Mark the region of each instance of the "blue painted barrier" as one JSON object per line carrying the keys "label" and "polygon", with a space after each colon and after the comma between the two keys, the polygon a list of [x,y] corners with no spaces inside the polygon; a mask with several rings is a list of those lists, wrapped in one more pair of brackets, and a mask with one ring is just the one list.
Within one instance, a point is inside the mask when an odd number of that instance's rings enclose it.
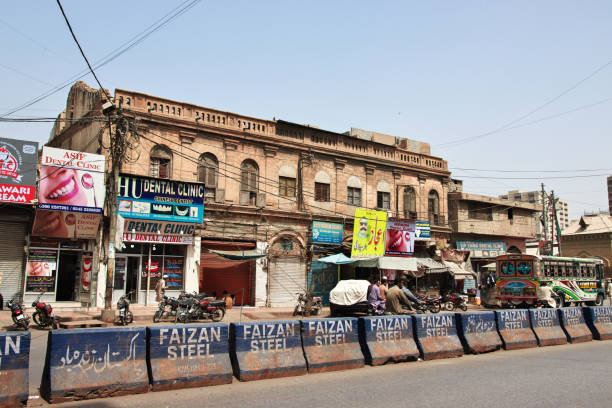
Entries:
{"label": "blue painted barrier", "polygon": [[482,311],[484,312],[455,313],[459,337],[466,353],[476,354],[498,350],[502,347],[502,342],[497,331],[494,311]]}
{"label": "blue painted barrier", "polygon": [[545,346],[565,344],[567,343],[567,338],[563,330],[560,325],[559,317],[557,309],[547,308],[543,308],[541,309],[529,310],[531,325],[537,339],[539,346]]}
{"label": "blue painted barrier", "polygon": [[598,340],[605,340],[612,339],[612,307],[588,307],[583,310],[585,320],[592,333],[594,338]]}
{"label": "blue painted barrier", "polygon": [[364,367],[364,357],[360,345],[358,333],[358,318],[332,318],[330,319],[311,319],[301,321],[302,343],[309,373],[313,373]]}
{"label": "blue painted barrier", "polygon": [[29,373],[30,332],[6,332],[0,333],[0,407],[12,407],[23,406],[27,403],[29,392]]}
{"label": "blue painted barrier", "polygon": [[512,309],[508,310],[503,310],[495,311],[498,330],[505,349],[508,350],[537,347],[538,343],[530,324],[530,319],[528,310],[522,309]]}
{"label": "blue painted barrier", "polygon": [[300,375],[306,374],[306,364],[302,348],[300,333],[300,323],[297,319],[292,321],[276,321],[241,323],[230,323],[230,353],[234,374],[239,380],[246,381]]}
{"label": "blue painted barrier", "polygon": [[106,397],[147,392],[149,388],[146,357],[146,333],[144,327],[127,328],[82,329],[76,330],[54,330],[49,332],[46,358],[41,385],[41,395],[51,403],[75,400]]}
{"label": "blue painted barrier", "polygon": [[151,384],[154,391],[232,383],[232,369],[229,354],[229,329],[227,324],[191,324],[178,326],[157,326],[147,327],[148,351],[148,361]]}
{"label": "blue painted barrier", "polygon": [[454,357],[458,357],[463,355],[463,347],[458,337],[455,315],[450,313],[441,313],[437,314],[422,314],[413,316],[415,335],[416,340],[423,359],[427,360]]}
{"label": "blue painted barrier", "polygon": [[593,340],[593,335],[587,326],[584,318],[583,311],[581,307],[558,308],[561,325],[571,343],[577,343],[589,341]]}
{"label": "blue painted barrier", "polygon": [[371,365],[380,365],[390,362],[395,362],[411,360],[416,360],[419,356],[419,351],[414,339],[413,328],[411,316],[398,316],[375,316],[363,317],[359,319],[359,336],[363,353],[365,358],[365,362]]}

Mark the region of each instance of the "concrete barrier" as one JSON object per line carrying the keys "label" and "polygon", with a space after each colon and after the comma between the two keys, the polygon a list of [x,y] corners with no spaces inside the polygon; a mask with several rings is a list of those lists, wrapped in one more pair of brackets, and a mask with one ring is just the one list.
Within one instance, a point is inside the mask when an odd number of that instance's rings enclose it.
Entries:
{"label": "concrete barrier", "polygon": [[485,311],[483,312],[456,313],[455,317],[457,322],[458,334],[466,353],[478,354],[481,353],[495,351],[502,347],[502,342],[497,331],[494,311]]}
{"label": "concrete barrier", "polygon": [[234,374],[240,381],[247,381],[307,374],[306,365],[302,348],[300,333],[300,321],[277,321],[242,323],[230,323],[230,353]]}
{"label": "concrete barrier", "polygon": [[151,384],[154,391],[232,383],[232,369],[229,354],[229,327],[225,324],[191,324],[178,326],[159,326],[147,327],[148,351],[148,362]]}
{"label": "concrete barrier", "polygon": [[29,393],[29,373],[30,332],[5,332],[0,334],[0,407],[13,407],[26,406]]}
{"label": "concrete barrier", "polygon": [[147,392],[149,388],[146,357],[146,333],[144,327],[127,328],[82,329],[76,330],[54,330],[49,332],[46,358],[41,385],[41,395],[51,403],[114,396]]}
{"label": "concrete barrier", "polygon": [[541,309],[529,310],[531,326],[536,336],[539,346],[545,346],[565,344],[567,343],[567,337],[560,325],[559,317],[557,309],[547,308],[543,308]]}
{"label": "concrete barrier", "polygon": [[359,337],[363,354],[365,358],[365,362],[371,365],[380,365],[390,362],[396,362],[412,360],[416,360],[419,356],[419,351],[414,339],[413,326],[411,316],[378,316],[364,317],[359,319]]}
{"label": "concrete barrier", "polygon": [[588,307],[583,310],[585,320],[592,333],[594,338],[598,340],[605,340],[612,339],[612,307]]}
{"label": "concrete barrier", "polygon": [[584,318],[583,311],[581,307],[558,308],[561,325],[571,343],[577,343],[589,341],[593,340],[593,335],[587,326]]}
{"label": "concrete barrier", "polygon": [[463,348],[457,334],[457,328],[455,315],[450,313],[440,313],[438,314],[421,314],[412,316],[417,344],[424,360],[427,360],[463,356]]}
{"label": "concrete barrier", "polygon": [[497,327],[505,349],[510,350],[526,348],[537,347],[538,343],[530,324],[530,317],[527,309],[511,309],[509,310],[503,310],[495,311]]}
{"label": "concrete barrier", "polygon": [[360,345],[358,333],[358,318],[331,318],[329,319],[311,319],[301,321],[302,343],[309,373],[313,373],[364,367],[364,357]]}

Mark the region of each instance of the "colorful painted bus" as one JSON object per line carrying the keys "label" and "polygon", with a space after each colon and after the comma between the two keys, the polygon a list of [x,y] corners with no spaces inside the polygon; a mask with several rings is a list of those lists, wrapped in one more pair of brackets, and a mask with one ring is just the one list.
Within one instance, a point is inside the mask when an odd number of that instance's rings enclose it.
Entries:
{"label": "colorful painted bus", "polygon": [[540,282],[551,282],[553,291],[561,298],[558,306],[569,306],[573,303],[585,302],[590,305],[602,305],[604,298],[604,268],[603,261],[598,259],[546,256],[538,256],[522,254],[509,254],[496,257],[496,290],[497,298],[504,304],[522,305],[526,306],[533,305],[538,297]]}

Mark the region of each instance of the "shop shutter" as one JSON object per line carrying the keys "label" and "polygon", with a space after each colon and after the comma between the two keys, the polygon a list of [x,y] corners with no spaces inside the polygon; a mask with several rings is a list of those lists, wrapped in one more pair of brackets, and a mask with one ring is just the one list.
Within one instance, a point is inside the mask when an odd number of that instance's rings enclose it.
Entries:
{"label": "shop shutter", "polygon": [[[214,291],[219,299],[224,291],[235,296],[235,305],[253,305],[252,296],[252,283],[254,272],[254,261],[250,261],[238,267],[232,268],[222,268],[210,266],[206,263],[201,263],[201,270],[200,291],[211,295]],[[244,292],[244,299],[241,297]]]}
{"label": "shop shutter", "polygon": [[17,293],[21,293],[23,284],[24,274],[24,250],[26,231],[26,223],[0,221],[0,231],[2,231],[4,239],[0,239],[0,292],[4,298],[5,302],[11,298]]}
{"label": "shop shutter", "polygon": [[297,297],[296,293],[304,292],[306,283],[305,269],[305,265],[301,258],[297,257],[286,257],[282,258],[274,258],[270,260],[269,273],[269,282],[270,298],[269,302],[271,307],[291,307],[295,305]]}

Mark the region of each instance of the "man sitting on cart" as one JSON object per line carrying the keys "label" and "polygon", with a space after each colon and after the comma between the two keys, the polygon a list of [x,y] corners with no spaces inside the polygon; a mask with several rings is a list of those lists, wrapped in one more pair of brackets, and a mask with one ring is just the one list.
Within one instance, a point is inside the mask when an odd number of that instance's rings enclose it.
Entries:
{"label": "man sitting on cart", "polygon": [[416,313],[410,302],[410,301],[404,292],[403,289],[405,285],[405,281],[401,279],[396,281],[396,285],[389,289],[387,296],[386,305],[386,309],[389,314],[411,314]]}

